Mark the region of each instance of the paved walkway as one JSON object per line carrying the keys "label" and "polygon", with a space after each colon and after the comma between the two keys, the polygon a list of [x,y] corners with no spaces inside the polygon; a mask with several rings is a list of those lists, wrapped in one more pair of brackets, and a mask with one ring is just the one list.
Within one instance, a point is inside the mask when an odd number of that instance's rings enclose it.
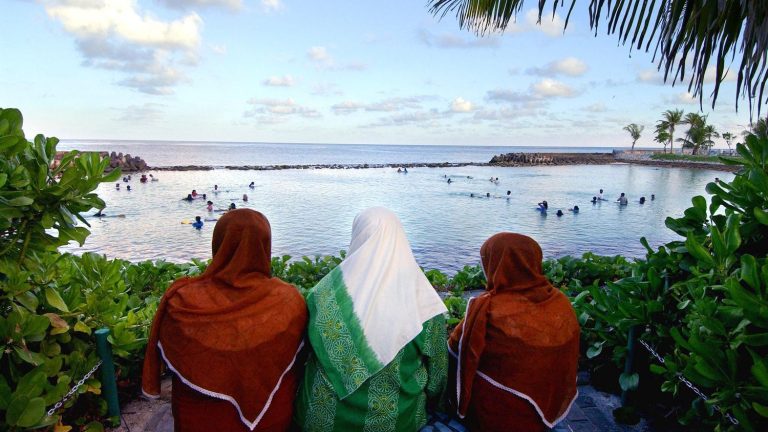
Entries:
{"label": "paved walkway", "polygon": [[[653,432],[643,419],[638,425],[630,426],[617,424],[613,419],[612,410],[620,406],[620,402],[617,396],[601,392],[588,385],[588,375],[580,374],[579,396],[573,405],[566,419],[555,428],[552,432]],[[173,421],[170,402],[170,380],[164,380],[161,399],[155,400],[148,400],[142,399],[134,401],[123,407],[123,420],[130,426],[130,432],[173,432]],[[466,432],[465,428],[455,420],[443,417],[433,417],[429,425],[423,428],[421,432]],[[129,432],[125,426],[111,429],[112,432]]]}

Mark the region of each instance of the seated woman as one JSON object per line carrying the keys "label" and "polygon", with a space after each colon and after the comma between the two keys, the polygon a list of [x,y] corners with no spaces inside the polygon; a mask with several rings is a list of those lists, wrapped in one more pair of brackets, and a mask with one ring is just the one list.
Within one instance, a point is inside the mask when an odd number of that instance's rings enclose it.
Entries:
{"label": "seated woman", "polygon": [[214,229],[212,242],[213,260],[202,276],[177,280],[164,294],[153,322],[144,362],[142,385],[143,393],[149,397],[158,397],[160,393],[160,375],[163,364],[173,373],[172,408],[175,431],[285,431],[290,427],[294,399],[303,365],[297,358],[302,348],[307,319],[306,305],[300,293],[291,285],[271,276],[271,226],[262,214],[252,210],[242,209],[229,212],[220,218]]}
{"label": "seated woman", "polygon": [[426,407],[441,405],[447,373],[447,349],[445,341],[445,306],[416,263],[400,221],[391,211],[378,207],[361,212],[354,220],[352,238],[346,259],[317,284],[307,298],[309,313],[308,337],[312,347],[297,398],[296,421],[301,430],[327,431],[416,431],[427,422]]}
{"label": "seated woman", "polygon": [[482,265],[488,281],[487,292],[469,301],[465,318],[454,330],[449,341],[455,380],[449,388],[456,388],[458,415],[466,420],[470,430],[487,432],[500,431],[534,432],[547,430],[565,417],[577,395],[576,382],[580,328],[574,311],[567,297],[546,280],[542,271],[542,251],[534,240],[524,235],[509,233],[501,233],[493,236],[484,243],[481,249]]}

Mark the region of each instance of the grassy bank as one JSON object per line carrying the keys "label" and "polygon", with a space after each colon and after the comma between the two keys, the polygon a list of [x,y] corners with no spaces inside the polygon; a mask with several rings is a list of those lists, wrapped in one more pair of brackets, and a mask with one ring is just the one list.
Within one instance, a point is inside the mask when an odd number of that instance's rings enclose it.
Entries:
{"label": "grassy bank", "polygon": [[[651,160],[664,161],[700,162],[718,164],[724,163],[720,156],[698,155],[675,154],[667,153],[656,153],[651,156]],[[742,160],[742,158],[737,156],[727,156],[728,159],[733,160]]]}

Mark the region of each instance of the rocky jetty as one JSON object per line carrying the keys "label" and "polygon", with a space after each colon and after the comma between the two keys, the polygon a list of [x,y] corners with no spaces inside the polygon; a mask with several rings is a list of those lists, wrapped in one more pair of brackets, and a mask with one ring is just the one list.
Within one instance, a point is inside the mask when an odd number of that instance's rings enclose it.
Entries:
{"label": "rocky jetty", "polygon": [[116,153],[114,151],[108,154],[105,152],[101,152],[101,155],[105,157],[109,157],[110,163],[106,171],[111,171],[119,167],[123,173],[144,171],[150,169],[146,162],[140,156],[131,156],[130,154]]}
{"label": "rocky jetty", "polygon": [[508,153],[494,156],[489,162],[489,165],[496,166],[531,166],[554,165],[574,165],[597,164],[607,164],[616,162],[613,154],[609,153]]}

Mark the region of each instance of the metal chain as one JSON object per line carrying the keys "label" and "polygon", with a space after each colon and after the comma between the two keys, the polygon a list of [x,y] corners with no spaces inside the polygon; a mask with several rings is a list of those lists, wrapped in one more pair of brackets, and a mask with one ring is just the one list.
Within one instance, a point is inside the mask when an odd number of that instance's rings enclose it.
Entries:
{"label": "metal chain", "polygon": [[83,376],[83,378],[78,381],[60,401],[55,404],[52,408],[48,410],[47,415],[52,416],[57,410],[61,408],[63,404],[67,402],[78,390],[98,369],[102,365],[103,361],[99,360],[90,371]]}
{"label": "metal chain", "polygon": [[[706,403],[709,399],[707,396],[681,373],[677,372],[676,376],[680,382],[684,384]],[[665,364],[665,360],[647,343],[643,339],[638,339],[641,345],[661,364]],[[716,404],[711,404],[712,408],[716,411],[719,412],[734,425],[739,425],[739,421],[726,411],[722,410],[720,406]]]}

